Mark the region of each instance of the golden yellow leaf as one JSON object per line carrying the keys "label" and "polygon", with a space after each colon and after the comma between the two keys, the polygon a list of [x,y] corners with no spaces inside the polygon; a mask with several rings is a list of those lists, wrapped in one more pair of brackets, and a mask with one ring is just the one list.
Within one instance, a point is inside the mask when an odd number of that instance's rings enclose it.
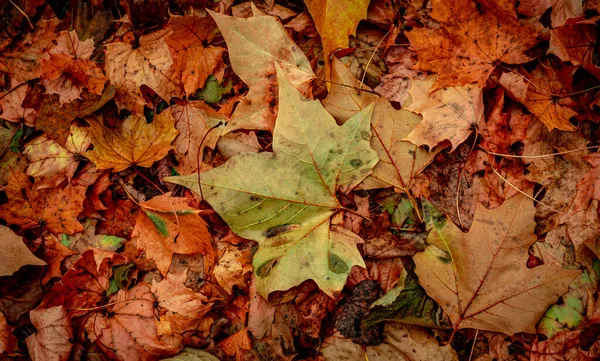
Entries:
{"label": "golden yellow leaf", "polygon": [[89,119],[92,142],[94,149],[86,152],[85,155],[95,164],[98,169],[108,169],[112,168],[115,173],[134,165],[145,167],[150,167],[156,161],[165,157],[172,148],[171,143],[179,133],[174,127],[174,119],[169,109],[155,116],[152,123],[147,124],[145,118],[134,114],[127,117],[117,130],[104,126],[101,119]]}

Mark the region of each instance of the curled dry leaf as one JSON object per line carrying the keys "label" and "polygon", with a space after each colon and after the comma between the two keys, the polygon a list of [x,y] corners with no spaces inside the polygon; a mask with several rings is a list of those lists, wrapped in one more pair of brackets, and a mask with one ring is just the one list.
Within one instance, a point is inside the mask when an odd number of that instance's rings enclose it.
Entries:
{"label": "curled dry leaf", "polygon": [[443,308],[452,321],[454,329],[471,328],[501,332],[511,335],[518,332],[534,333],[536,324],[547,308],[566,292],[568,285],[581,273],[576,270],[567,270],[551,265],[542,265],[531,269],[527,268],[527,250],[536,239],[534,232],[535,223],[534,218],[535,208],[531,199],[522,193],[502,203],[500,207],[490,211],[478,203],[470,232],[464,233],[444,216],[433,211],[431,224],[433,228],[427,239],[428,246],[424,252],[415,254],[416,272],[422,285],[430,296]]}
{"label": "curled dry leaf", "polygon": [[5,219],[10,224],[14,224],[26,229],[41,227],[46,229],[55,234],[64,233],[71,235],[84,230],[77,217],[83,209],[83,204],[86,188],[69,186],[65,188],[58,188],[38,190],[33,189],[33,184],[25,174],[17,172],[10,172],[8,185],[4,189],[8,197],[8,202],[0,208],[0,217]]}
{"label": "curled dry leaf", "polygon": [[412,184],[414,176],[426,167],[433,159],[437,151],[429,152],[404,139],[421,121],[419,116],[406,110],[395,110],[388,101],[371,93],[369,88],[363,85],[364,91],[359,91],[360,83],[345,66],[335,58],[332,63],[332,84],[329,95],[323,102],[325,107],[339,122],[343,122],[361,110],[373,103],[373,113],[371,121],[371,146],[378,153],[379,161],[373,169],[373,173],[362,182],[361,187],[365,189],[395,187],[407,191]]}
{"label": "curled dry leaf", "polygon": [[[310,63],[302,51],[291,38],[277,18],[270,16],[256,16],[249,18],[235,18],[212,12],[209,12],[216,22],[227,44],[232,68],[250,89],[246,97],[241,100],[225,129],[225,133],[240,129],[250,129],[273,130],[276,116],[277,94],[277,87],[275,65],[276,61],[282,68],[287,78],[297,87],[311,80],[314,76]],[[256,36],[256,34],[270,34],[267,36]],[[247,61],[252,58],[252,62]]]}
{"label": "curled dry leaf", "polygon": [[90,60],[90,57],[95,48],[93,39],[88,39],[82,43],[75,30],[69,32],[65,31],[61,32],[56,40],[56,44],[41,58],[42,76],[41,84],[46,88],[46,94],[59,94],[59,99],[61,104],[70,102],[79,98],[83,88],[87,88],[90,93],[101,95],[103,91],[106,80],[106,78],[100,67]]}
{"label": "curled dry leaf", "polygon": [[165,276],[171,264],[173,253],[184,254],[202,254],[206,255],[205,267],[207,271],[214,261],[216,255],[211,243],[211,238],[206,224],[199,215],[199,210],[188,206],[190,199],[184,198],[172,197],[170,192],[139,204],[142,210],[139,214],[131,237],[137,239],[138,248],[144,249],[148,258],[152,259],[161,273]]}
{"label": "curled dry leaf", "polygon": [[9,228],[0,224],[0,277],[5,276],[9,276],[20,269],[23,265],[35,265],[44,266],[46,263],[34,255],[23,242],[21,237],[18,236]]}
{"label": "curled dry leaf", "polygon": [[29,163],[27,170],[27,175],[36,178],[35,188],[38,189],[56,187],[66,179],[69,184],[79,164],[80,157],[87,149],[91,143],[89,135],[89,129],[72,123],[71,128],[71,134],[68,138],[64,148],[55,141],[44,135],[39,136],[25,146],[23,153],[27,156]]}
{"label": "curled dry leaf", "polygon": [[105,66],[108,79],[117,89],[115,100],[120,109],[127,109],[139,115],[143,115],[145,102],[139,86],[145,85],[149,87],[167,102],[173,97],[177,97],[182,94],[180,76],[164,37],[171,32],[167,30],[161,30],[139,37],[139,47],[134,48],[131,44],[117,42],[107,45]]}
{"label": "curled dry leaf", "polygon": [[341,2],[334,0],[306,0],[305,3],[313,19],[318,32],[321,36],[321,42],[323,46],[323,57],[325,61],[325,77],[329,81],[331,71],[330,64],[330,60],[333,53],[340,48],[348,48],[349,35],[355,35],[359,21],[367,17],[367,10],[370,0],[353,0]]}
{"label": "curled dry leaf", "polygon": [[172,148],[170,144],[178,134],[178,130],[174,128],[174,119],[169,109],[155,116],[153,122],[148,125],[144,117],[133,114],[127,117],[117,130],[104,126],[102,118],[88,119],[90,126],[90,133],[94,149],[86,152],[85,155],[95,164],[98,169],[113,169],[113,172],[118,172],[132,166],[150,167],[156,161],[165,157]]}
{"label": "curled dry leaf", "polygon": [[157,336],[154,308],[155,299],[151,292],[149,284],[139,283],[129,290],[121,290],[109,300],[113,304],[106,308],[106,312],[96,312],[88,317],[85,326],[89,339],[94,342],[113,360],[128,361],[153,361],[160,357],[174,356],[182,348],[180,344],[172,344],[164,342]]}
{"label": "curled dry leaf", "polygon": [[[341,290],[352,267],[356,265],[364,267],[364,263],[355,245],[362,240],[354,234],[341,228],[330,228],[330,217],[343,208],[336,197],[337,189],[347,192],[368,176],[378,159],[369,144],[371,107],[367,107],[339,127],[318,101],[306,101],[278,68],[280,108],[274,132],[273,147],[274,153],[246,153],[234,156],[222,166],[203,173],[201,178],[204,197],[239,236],[259,242],[260,246],[253,260],[258,292],[265,298],[273,291],[286,290],[312,278],[326,294],[330,295]],[[195,183],[191,189],[200,193],[196,175],[180,177],[170,177],[165,180],[188,186]]]}
{"label": "curled dry leaf", "polygon": [[201,17],[194,13],[190,15],[179,16],[170,14],[169,27],[172,31],[166,38],[167,43],[171,49],[177,70],[181,73],[184,90],[187,95],[195,93],[197,89],[203,87],[209,75],[214,75],[217,79],[222,80],[224,70],[223,53],[227,51],[222,47],[210,45],[218,36],[218,30],[213,19],[209,16]]}
{"label": "curled dry leaf", "polygon": [[421,70],[435,72],[439,75],[432,87],[432,91],[445,87],[462,86],[475,82],[481,87],[485,85],[490,73],[497,67],[498,63],[517,64],[529,62],[531,58],[524,53],[538,43],[537,35],[543,28],[541,24],[531,19],[520,20],[515,17],[507,17],[484,8],[481,13],[477,8],[477,4],[470,0],[432,0],[433,10],[432,17],[441,23],[439,28],[432,27],[416,28],[406,33],[412,48],[418,55],[419,61],[414,68]]}
{"label": "curled dry leaf", "polygon": [[472,134],[484,117],[483,88],[472,84],[464,86],[450,87],[438,90],[434,90],[435,81],[440,77],[431,76],[423,80],[413,80],[409,90],[410,98],[405,104],[406,109],[422,115],[423,119],[405,138],[417,145],[427,145],[431,150],[444,140],[448,140],[452,145],[451,151],[453,151]]}
{"label": "curled dry leaf", "polygon": [[63,306],[50,307],[52,308],[32,310],[30,314],[31,321],[36,330],[36,332],[25,340],[30,357],[34,361],[68,361],[73,347],[73,329],[71,324],[71,320]]}
{"label": "curled dry leaf", "polygon": [[552,27],[556,28],[562,26],[570,19],[579,17],[583,15],[583,6],[581,0],[521,0],[517,9],[519,13],[531,17],[533,16],[540,17],[550,8],[552,8],[551,19]]}

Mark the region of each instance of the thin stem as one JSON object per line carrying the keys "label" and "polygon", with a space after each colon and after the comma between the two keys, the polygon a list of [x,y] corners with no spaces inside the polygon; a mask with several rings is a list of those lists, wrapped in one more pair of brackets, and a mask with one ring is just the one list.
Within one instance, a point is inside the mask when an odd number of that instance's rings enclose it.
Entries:
{"label": "thin stem", "polygon": [[35,28],[32,23],[30,19],[26,13],[18,6],[11,0],[8,1],[25,17],[31,29],[34,30]]}

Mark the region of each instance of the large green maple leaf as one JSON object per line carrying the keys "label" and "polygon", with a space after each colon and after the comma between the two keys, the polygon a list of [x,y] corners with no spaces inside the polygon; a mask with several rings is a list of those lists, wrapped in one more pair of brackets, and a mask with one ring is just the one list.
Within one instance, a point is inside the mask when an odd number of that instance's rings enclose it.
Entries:
{"label": "large green maple leaf", "polygon": [[[234,156],[222,166],[201,174],[202,193],[205,199],[239,236],[257,241],[260,246],[254,257],[253,264],[259,293],[265,298],[273,291],[286,290],[309,279],[313,279],[328,296],[342,290],[352,266],[365,266],[356,245],[363,240],[350,231],[331,224],[331,216],[344,209],[336,197],[336,191],[347,192],[369,175],[378,160],[377,154],[370,146],[372,105],[350,118],[343,126],[338,126],[332,116],[327,113],[319,101],[305,100],[276,66],[279,85],[279,111],[273,133],[273,153],[245,153]],[[169,177],[168,181],[183,185],[199,193],[197,175]]]}

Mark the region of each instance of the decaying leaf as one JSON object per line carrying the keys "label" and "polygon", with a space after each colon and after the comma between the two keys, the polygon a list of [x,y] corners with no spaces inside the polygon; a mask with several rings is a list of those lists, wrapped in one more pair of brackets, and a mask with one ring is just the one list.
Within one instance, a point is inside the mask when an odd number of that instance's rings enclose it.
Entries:
{"label": "decaying leaf", "polygon": [[[279,21],[273,16],[256,16],[249,18],[234,18],[210,12],[211,16],[215,19],[228,46],[229,54],[233,70],[250,88],[248,93],[237,106],[232,118],[225,129],[225,133],[240,129],[257,129],[272,130],[275,122],[277,99],[277,89],[275,61],[281,66],[288,79],[297,87],[313,78],[314,74],[308,60],[300,48],[295,44]],[[268,36],[256,36],[256,34],[268,34]]]}
{"label": "decaying leaf", "polygon": [[[222,166],[203,173],[201,178],[204,197],[239,236],[257,241],[261,245],[253,260],[258,291],[265,299],[272,291],[288,289],[312,278],[329,296],[341,290],[353,265],[365,266],[355,244],[362,240],[342,227],[330,227],[330,217],[343,208],[336,197],[337,190],[348,191],[369,175],[377,160],[377,153],[370,148],[370,118],[373,107],[367,107],[339,127],[318,101],[306,101],[285,77],[283,71],[278,70],[280,107],[274,132],[273,147],[275,153],[246,153],[235,156]],[[186,177],[171,177],[166,180],[186,185],[197,182],[191,189],[199,193],[196,175]]]}
{"label": "decaying leaf", "polygon": [[582,1],[578,0],[523,0],[519,2],[518,11],[520,13],[527,16],[535,16],[539,17],[548,9],[552,6],[551,18],[552,26],[556,28],[563,25],[571,18],[575,18],[583,15],[583,10]]}
{"label": "decaying leaf", "polygon": [[106,45],[106,71],[109,81],[118,89],[114,99],[120,108],[125,108],[139,115],[143,115],[145,102],[141,93],[140,86],[147,85],[166,101],[170,101],[171,97],[180,96],[182,92],[180,78],[165,38],[169,31],[163,30],[141,36],[139,40],[139,47],[134,48],[131,44],[117,42]]}
{"label": "decaying leaf", "polygon": [[0,277],[3,276],[11,275],[25,265],[36,265],[43,266],[47,264],[33,254],[22,241],[22,237],[18,236],[9,228],[0,224]]}
{"label": "decaying leaf", "polygon": [[410,188],[414,176],[422,170],[430,163],[437,152],[429,152],[404,139],[418,125],[421,120],[419,116],[406,110],[395,110],[388,101],[371,93],[367,87],[363,85],[364,91],[359,90],[360,83],[340,61],[334,59],[332,63],[332,85],[328,97],[322,101],[325,107],[338,121],[343,122],[356,113],[373,103],[373,115],[371,121],[371,128],[373,133],[371,137],[371,146],[377,153],[380,160],[374,168],[372,175],[365,179],[361,187],[368,189],[394,186],[405,191]]}
{"label": "decaying leaf", "polygon": [[490,211],[478,203],[473,224],[469,232],[464,233],[443,215],[434,215],[432,219],[433,228],[427,240],[428,246],[424,252],[415,255],[416,271],[420,282],[430,296],[436,300],[449,316],[455,330],[467,327],[500,332],[511,335],[518,332],[535,332],[535,325],[547,308],[566,292],[569,283],[581,273],[575,270],[567,270],[551,265],[542,265],[531,269],[527,268],[527,250],[536,238],[533,232],[535,208],[530,198],[520,194],[503,203],[499,208]]}
{"label": "decaying leaf", "polygon": [[156,161],[164,158],[172,147],[170,145],[179,132],[174,127],[174,119],[170,111],[168,110],[155,116],[153,122],[148,125],[144,117],[137,115],[129,115],[118,129],[112,129],[104,125],[102,118],[96,119],[89,119],[92,142],[94,149],[86,152],[85,155],[95,164],[98,169],[113,169],[113,172],[118,172],[132,166],[150,167]]}
{"label": "decaying leaf", "polygon": [[532,59],[524,53],[538,43],[537,36],[542,28],[541,24],[528,19],[521,20],[514,17],[507,17],[484,8],[479,10],[476,3],[470,0],[432,0],[433,10],[432,17],[441,23],[439,28],[432,27],[416,28],[406,33],[413,50],[418,54],[419,60],[415,69],[435,72],[439,74],[433,86],[432,91],[445,87],[462,86],[475,82],[481,87],[484,86],[490,74],[500,62],[508,64],[522,64]]}
{"label": "decaying leaf", "polygon": [[424,80],[414,80],[409,90],[411,98],[405,103],[405,108],[423,116],[423,121],[416,125],[414,129],[405,138],[417,145],[427,145],[431,150],[442,141],[447,140],[452,144],[451,151],[455,150],[457,146],[464,142],[483,120],[484,113],[483,96],[483,89],[473,84],[465,86],[444,88],[439,90],[435,90],[436,77],[431,76]]}
{"label": "decaying leaf", "polygon": [[60,306],[44,309],[34,310],[30,312],[30,317],[36,332],[25,340],[29,354],[33,361],[69,361],[72,348],[73,330],[70,319],[64,307]]}
{"label": "decaying leaf", "polygon": [[[173,253],[186,254],[205,254],[209,260],[214,260],[215,256],[210,237],[206,224],[199,215],[200,211],[188,206],[190,199],[173,197],[168,193],[139,204],[142,210],[139,214],[132,235],[137,241],[138,247],[146,251],[147,257],[153,260],[161,273],[165,276],[171,264]],[[206,262],[207,269],[212,262]]]}

